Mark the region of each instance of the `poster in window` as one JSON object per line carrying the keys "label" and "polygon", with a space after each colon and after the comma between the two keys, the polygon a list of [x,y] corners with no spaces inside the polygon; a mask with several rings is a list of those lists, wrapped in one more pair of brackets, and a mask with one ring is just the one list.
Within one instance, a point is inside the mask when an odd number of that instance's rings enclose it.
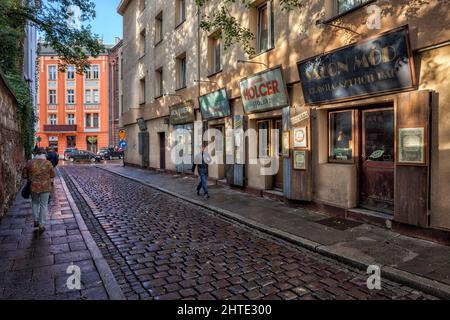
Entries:
{"label": "poster in window", "polygon": [[399,128],[398,137],[399,152],[398,159],[398,164],[409,164],[424,165],[426,164],[425,139],[425,127],[419,127],[417,128]]}
{"label": "poster in window", "polygon": [[304,127],[293,128],[293,147],[296,148],[307,148],[308,146],[308,142],[307,129],[308,128]]}
{"label": "poster in window", "polygon": [[282,153],[283,157],[289,158],[290,154],[290,133],[289,131],[285,131],[283,132],[282,143]]}
{"label": "poster in window", "polygon": [[293,153],[293,169],[296,170],[303,170],[303,171],[307,170],[307,151],[303,150],[294,150]]}

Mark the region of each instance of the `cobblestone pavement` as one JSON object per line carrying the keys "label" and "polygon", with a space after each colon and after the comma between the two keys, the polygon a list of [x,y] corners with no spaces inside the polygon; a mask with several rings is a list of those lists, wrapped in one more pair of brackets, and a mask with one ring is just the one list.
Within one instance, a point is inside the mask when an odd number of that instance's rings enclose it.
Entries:
{"label": "cobblestone pavement", "polygon": [[[98,300],[109,299],[100,276],[93,259],[84,241],[73,213],[69,205],[66,195],[58,177],[55,180],[55,192],[50,201],[46,232],[41,234],[34,232],[30,200],[25,200],[19,194],[14,204],[0,223],[0,300],[27,300],[31,299],[46,300],[52,299],[65,300],[89,299]],[[80,267],[82,275],[81,282],[81,290],[69,290],[66,284],[69,276],[66,272],[72,262]]]}
{"label": "cobblestone pavement", "polygon": [[298,247],[227,220],[206,210],[140,184],[94,167],[84,166],[61,167],[66,181],[87,225],[100,247],[125,295],[129,299],[280,299],[433,299],[433,297],[393,282],[384,280],[380,291],[369,291],[366,285],[367,276],[362,272]]}

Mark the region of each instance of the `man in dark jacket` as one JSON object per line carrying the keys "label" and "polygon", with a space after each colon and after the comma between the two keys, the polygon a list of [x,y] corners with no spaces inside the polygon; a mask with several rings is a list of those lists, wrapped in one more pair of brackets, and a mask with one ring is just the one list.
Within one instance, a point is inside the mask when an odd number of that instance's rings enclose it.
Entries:
{"label": "man in dark jacket", "polygon": [[200,179],[199,183],[196,190],[197,190],[197,195],[200,196],[200,191],[203,187],[204,194],[207,199],[210,198],[207,186],[208,170],[208,164],[212,161],[210,156],[206,150],[206,145],[204,145],[203,144],[201,153],[197,154],[194,159],[194,163],[193,165],[192,172],[195,172],[195,169],[198,165],[198,172]]}
{"label": "man in dark jacket", "polygon": [[58,166],[59,160],[59,156],[57,152],[52,148],[50,148],[47,154],[47,160],[51,162],[54,168],[56,168]]}

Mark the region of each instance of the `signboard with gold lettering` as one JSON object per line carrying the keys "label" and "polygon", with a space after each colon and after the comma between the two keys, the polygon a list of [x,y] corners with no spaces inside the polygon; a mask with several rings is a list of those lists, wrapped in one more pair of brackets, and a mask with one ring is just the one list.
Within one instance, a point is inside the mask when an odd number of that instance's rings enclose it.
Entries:
{"label": "signboard with gold lettering", "polygon": [[283,77],[281,68],[277,67],[257,74],[255,75],[241,80],[240,87],[243,105],[246,113],[252,113],[266,111],[287,106],[289,103],[286,88]]}
{"label": "signboard with gold lettering", "polygon": [[195,121],[194,108],[194,104],[192,100],[190,100],[170,107],[170,121],[171,125],[175,125],[191,123]]}
{"label": "signboard with gold lettering", "polygon": [[412,54],[410,49],[408,27],[402,27],[368,40],[339,49],[298,63],[298,67],[306,104],[319,104],[327,102],[343,100],[350,98],[367,96],[373,94],[404,90],[412,88],[414,84]]}

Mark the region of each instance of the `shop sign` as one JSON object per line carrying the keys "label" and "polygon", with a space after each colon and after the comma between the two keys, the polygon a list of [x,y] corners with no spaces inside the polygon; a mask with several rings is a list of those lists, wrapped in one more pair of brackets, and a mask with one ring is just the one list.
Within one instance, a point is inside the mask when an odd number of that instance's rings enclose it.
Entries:
{"label": "shop sign", "polygon": [[192,100],[190,100],[170,107],[170,121],[171,125],[176,125],[183,124],[192,123],[195,121],[194,110],[194,104]]}
{"label": "shop sign", "polygon": [[60,139],[56,136],[51,136],[48,138],[49,142],[58,142],[59,140]]}
{"label": "shop sign", "polygon": [[241,80],[240,87],[244,109],[246,113],[251,113],[260,112],[283,107],[288,105],[287,93],[282,74],[282,69],[278,67],[273,69],[272,69]]}
{"label": "shop sign", "polygon": [[399,153],[398,164],[422,165],[426,165],[425,146],[425,127],[419,127],[417,128],[399,128],[398,139]]}
{"label": "shop sign", "polygon": [[202,115],[203,120],[208,120],[220,118],[227,117],[231,115],[230,104],[228,99],[227,94],[225,89],[221,89],[221,90],[213,92],[203,96],[199,97],[199,102],[200,108]]}
{"label": "shop sign", "polygon": [[306,151],[298,150],[294,150],[293,153],[293,169],[296,170],[307,170],[307,153]]}
{"label": "shop sign", "polygon": [[409,35],[407,27],[402,27],[367,40],[297,63],[306,104],[319,104],[327,102],[343,100],[356,97],[363,97],[373,94],[404,90],[412,88],[414,84],[412,55],[409,44]]}
{"label": "shop sign", "polygon": [[309,119],[310,116],[308,111],[305,111],[291,118],[291,124],[294,125],[295,125],[305,120]]}
{"label": "shop sign", "polygon": [[293,147],[296,148],[307,148],[308,146],[307,128],[306,127],[302,127],[300,128],[294,128],[293,131]]}

